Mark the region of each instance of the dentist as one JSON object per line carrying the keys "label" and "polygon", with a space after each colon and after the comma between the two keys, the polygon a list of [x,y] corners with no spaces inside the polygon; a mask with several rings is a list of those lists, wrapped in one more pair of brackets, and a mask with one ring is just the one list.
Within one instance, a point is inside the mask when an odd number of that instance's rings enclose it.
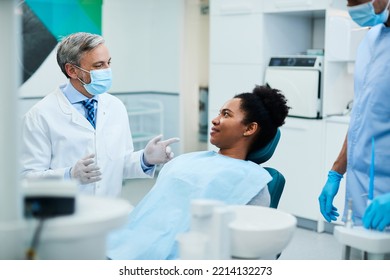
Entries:
{"label": "dentist", "polygon": [[57,61],[61,70],[68,79],[67,83],[46,96],[28,111],[22,120],[22,142],[21,155],[22,177],[29,178],[41,178],[54,177],[79,180],[80,192],[94,195],[114,197],[120,195],[123,179],[153,177],[156,164],[164,164],[173,157],[169,145],[180,140],[175,137],[161,142],[162,136],[157,136],[148,143],[144,150],[135,152],[133,145],[127,112],[123,103],[117,98],[107,93],[112,84],[111,56],[103,38],[94,34],[79,32],[67,36],[60,42],[57,52]]}
{"label": "dentist", "polygon": [[[348,0],[347,8],[351,17],[358,25],[367,27],[372,26],[359,46],[356,58],[354,80],[354,101],[348,133],[341,151],[328,174],[328,179],[319,197],[319,201],[321,213],[328,222],[335,221],[339,215],[336,208],[333,204],[333,200],[339,189],[340,180],[346,172],[346,201],[352,199],[353,204],[354,221],[356,225],[363,225],[364,227],[383,231],[390,223],[390,101],[390,84],[388,75],[390,70],[390,35],[389,0],[377,0],[373,1],[361,0]],[[370,204],[368,198],[370,179],[370,170],[372,151],[371,138],[375,139],[375,171],[374,198]],[[346,214],[346,209],[344,209],[344,221]]]}

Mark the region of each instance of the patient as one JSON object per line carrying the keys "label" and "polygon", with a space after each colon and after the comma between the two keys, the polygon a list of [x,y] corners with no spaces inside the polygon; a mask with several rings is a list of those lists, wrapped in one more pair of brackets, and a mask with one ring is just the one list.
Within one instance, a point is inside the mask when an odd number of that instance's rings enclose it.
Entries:
{"label": "patient", "polygon": [[256,86],[252,93],[242,93],[227,101],[220,110],[219,114],[213,119],[210,134],[210,142],[218,148],[217,152],[213,151],[195,152],[181,155],[168,162],[161,170],[155,184],[151,190],[134,209],[129,216],[129,220],[126,226],[112,233],[108,238],[107,254],[110,259],[178,259],[178,250],[176,240],[178,234],[189,230],[190,220],[190,202],[194,199],[210,199],[222,201],[226,204],[234,204],[239,205],[252,204],[269,206],[270,200],[267,184],[271,179],[267,171],[257,164],[246,160],[248,154],[265,146],[275,135],[278,128],[283,125],[289,109],[284,96],[280,91],[263,86]]}

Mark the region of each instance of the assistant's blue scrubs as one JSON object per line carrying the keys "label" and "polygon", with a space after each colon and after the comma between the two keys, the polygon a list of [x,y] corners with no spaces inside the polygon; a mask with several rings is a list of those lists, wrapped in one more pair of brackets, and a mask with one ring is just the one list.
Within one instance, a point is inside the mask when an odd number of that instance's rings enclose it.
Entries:
{"label": "assistant's blue scrubs", "polygon": [[[371,149],[371,140],[373,136],[375,140],[375,166],[374,197],[385,193],[390,192],[390,29],[383,24],[380,24],[375,26],[367,33],[358,49],[355,67],[354,88],[355,95],[348,134],[347,161],[346,190],[346,202],[352,198],[354,216],[356,225],[361,225],[361,220],[367,205],[367,197],[370,179]],[[344,209],[344,219],[346,214],[346,209]]]}

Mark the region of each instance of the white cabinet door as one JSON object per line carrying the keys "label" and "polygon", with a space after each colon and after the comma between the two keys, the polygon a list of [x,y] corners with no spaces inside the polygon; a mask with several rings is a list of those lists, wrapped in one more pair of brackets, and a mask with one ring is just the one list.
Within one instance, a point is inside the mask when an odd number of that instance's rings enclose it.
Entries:
{"label": "white cabinet door", "polygon": [[326,176],[324,173],[324,124],[323,120],[309,120],[288,117],[286,123],[281,129],[281,138],[275,153],[269,162],[265,163],[264,166],[269,166],[277,169],[285,176],[286,184],[278,208],[285,211],[302,218],[318,221],[320,217],[318,198]]}
{"label": "white cabinet door", "polygon": [[264,12],[283,12],[300,11],[315,10],[324,9],[328,7],[331,1],[329,0],[275,0],[271,1],[268,0],[264,1]]}
{"label": "white cabinet door", "polygon": [[210,16],[210,63],[236,63],[241,64],[246,63],[250,64],[261,63],[263,59],[262,46],[263,46],[262,23],[262,14],[232,14],[234,15],[218,16]]}
{"label": "white cabinet door", "polygon": [[263,44],[262,1],[256,0],[210,0],[210,63],[226,63],[249,64],[255,64],[262,63],[263,59],[263,52],[262,48]]}
{"label": "white cabinet door", "polygon": [[[261,13],[263,8],[263,0],[210,0],[210,16],[219,15],[223,15],[244,14]],[[268,1],[270,0],[265,0]]]}
{"label": "white cabinet door", "polygon": [[232,98],[236,94],[244,92],[251,92],[256,85],[260,85],[263,81],[264,71],[263,65],[248,65],[226,64],[210,64],[210,75],[209,98],[209,111],[218,111],[226,101]]}

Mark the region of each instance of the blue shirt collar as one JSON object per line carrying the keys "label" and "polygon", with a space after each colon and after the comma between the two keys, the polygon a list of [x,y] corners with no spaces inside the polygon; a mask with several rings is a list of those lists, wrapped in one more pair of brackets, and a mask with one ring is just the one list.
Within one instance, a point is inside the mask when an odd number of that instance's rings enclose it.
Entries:
{"label": "blue shirt collar", "polygon": [[[87,100],[88,98],[74,88],[68,79],[67,85],[66,83],[62,90],[64,94],[71,104],[79,103],[84,100]],[[94,99],[98,101],[98,96],[94,95],[92,99]]]}

